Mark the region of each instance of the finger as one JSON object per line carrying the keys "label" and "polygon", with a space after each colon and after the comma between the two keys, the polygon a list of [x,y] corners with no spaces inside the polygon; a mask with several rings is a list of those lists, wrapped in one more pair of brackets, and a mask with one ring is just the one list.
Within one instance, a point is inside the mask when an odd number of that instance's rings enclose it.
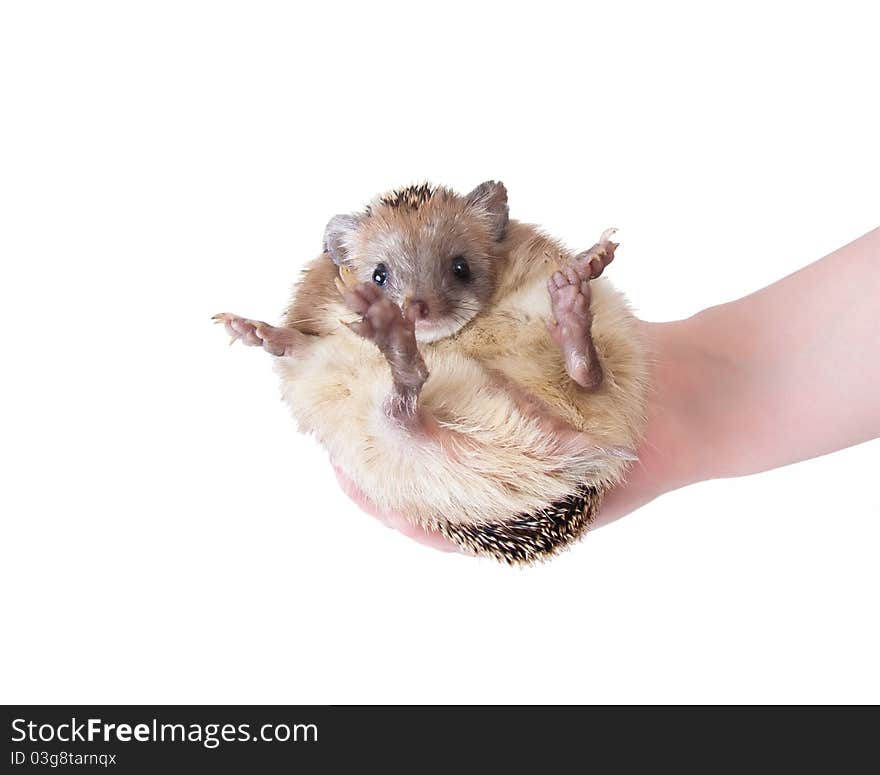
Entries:
{"label": "finger", "polygon": [[268,337],[278,330],[273,326],[267,323],[263,322],[258,322],[254,327],[256,334],[262,338]]}
{"label": "finger", "polygon": [[357,289],[373,304],[384,296],[381,290],[375,283],[367,282],[358,283]]}
{"label": "finger", "polygon": [[352,290],[362,301],[368,307],[381,301],[385,298],[380,289],[373,283],[367,283],[363,282],[356,285]]}
{"label": "finger", "polygon": [[249,329],[241,338],[244,343],[250,346],[262,346],[262,340],[258,337],[253,329]]}
{"label": "finger", "polygon": [[263,349],[275,356],[280,356],[284,354],[285,348],[283,344],[271,339],[263,339]]}
{"label": "finger", "polygon": [[371,305],[366,314],[367,319],[377,328],[381,328],[389,325],[397,312],[391,304],[387,303],[378,303]]}
{"label": "finger", "polygon": [[591,269],[587,263],[576,259],[572,266],[577,276],[577,282],[573,283],[573,284],[577,285],[584,281],[589,281],[591,278]]}
{"label": "finger", "polygon": [[370,306],[370,300],[364,296],[359,287],[355,288],[344,292],[343,297],[346,306],[354,312],[361,315],[365,314]]}

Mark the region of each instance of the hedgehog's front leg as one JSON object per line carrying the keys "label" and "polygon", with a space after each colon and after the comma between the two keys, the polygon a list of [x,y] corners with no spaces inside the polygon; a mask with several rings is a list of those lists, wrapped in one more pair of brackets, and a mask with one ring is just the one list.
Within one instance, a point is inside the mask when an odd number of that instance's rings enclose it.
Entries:
{"label": "hedgehog's front leg", "polygon": [[311,338],[297,329],[282,327],[276,327],[262,321],[249,319],[230,313],[220,313],[212,317],[216,323],[222,323],[231,337],[231,342],[240,341],[247,345],[254,346],[261,346],[268,352],[276,356],[289,356]]}
{"label": "hedgehog's front leg", "polygon": [[391,369],[393,388],[385,403],[385,409],[389,416],[404,421],[412,421],[417,415],[419,393],[428,376],[428,370],[417,347],[414,320],[408,315],[404,315],[399,306],[385,296],[374,283],[361,283],[343,293],[347,306],[353,311],[362,315],[362,319],[353,323],[345,323],[352,331],[374,342],[385,357]]}

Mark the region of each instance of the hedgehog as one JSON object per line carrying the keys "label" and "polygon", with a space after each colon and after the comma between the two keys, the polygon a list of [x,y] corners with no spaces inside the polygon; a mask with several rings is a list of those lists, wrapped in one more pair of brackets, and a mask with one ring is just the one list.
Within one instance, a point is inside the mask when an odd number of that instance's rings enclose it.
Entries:
{"label": "hedgehog", "polygon": [[508,192],[501,182],[486,181],[464,196],[445,186],[412,185],[377,196],[361,211],[332,217],[324,230],[323,251],[303,268],[280,326],[227,313],[214,316],[236,341],[263,348],[273,356],[283,397],[301,430],[316,435],[336,468],[374,510],[398,514],[427,531],[439,533],[465,552],[492,557],[515,565],[549,558],[587,533],[607,492],[621,482],[633,461],[644,431],[645,397],[648,386],[645,345],[626,299],[602,276],[618,247],[609,228],[591,248],[576,253],[535,226],[509,218]]}

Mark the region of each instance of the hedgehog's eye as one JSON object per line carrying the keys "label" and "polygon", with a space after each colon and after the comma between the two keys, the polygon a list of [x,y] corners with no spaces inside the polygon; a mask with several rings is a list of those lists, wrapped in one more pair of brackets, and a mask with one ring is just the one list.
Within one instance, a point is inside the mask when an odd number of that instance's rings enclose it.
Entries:
{"label": "hedgehog's eye", "polygon": [[469,280],[471,276],[470,268],[466,260],[463,256],[457,256],[452,261],[452,269],[455,276],[461,280]]}
{"label": "hedgehog's eye", "polygon": [[373,282],[379,286],[384,286],[387,280],[387,269],[384,263],[379,263],[374,270],[372,277]]}

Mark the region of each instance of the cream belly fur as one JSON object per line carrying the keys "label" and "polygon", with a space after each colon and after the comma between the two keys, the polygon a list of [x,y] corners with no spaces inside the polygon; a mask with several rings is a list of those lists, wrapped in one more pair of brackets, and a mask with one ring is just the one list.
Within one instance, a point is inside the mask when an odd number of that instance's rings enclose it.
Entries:
{"label": "cream belly fur", "polygon": [[[315,342],[306,354],[276,360],[284,398],[303,431],[314,433],[343,472],[381,508],[391,510],[436,530],[443,522],[489,523],[531,513],[570,495],[585,483],[606,489],[621,480],[637,448],[642,420],[645,384],[644,355],[633,318],[621,294],[602,279],[593,282],[593,334],[606,376],[600,389],[590,394],[567,378],[561,353],[549,337],[544,322],[551,314],[546,280],[558,264],[554,261],[517,292],[481,314],[455,337],[419,346],[430,373],[419,400],[422,414],[434,420],[417,432],[389,418],[382,405],[392,386],[387,363],[373,345],[343,327]],[[342,319],[349,313],[341,303],[328,313]]]}

